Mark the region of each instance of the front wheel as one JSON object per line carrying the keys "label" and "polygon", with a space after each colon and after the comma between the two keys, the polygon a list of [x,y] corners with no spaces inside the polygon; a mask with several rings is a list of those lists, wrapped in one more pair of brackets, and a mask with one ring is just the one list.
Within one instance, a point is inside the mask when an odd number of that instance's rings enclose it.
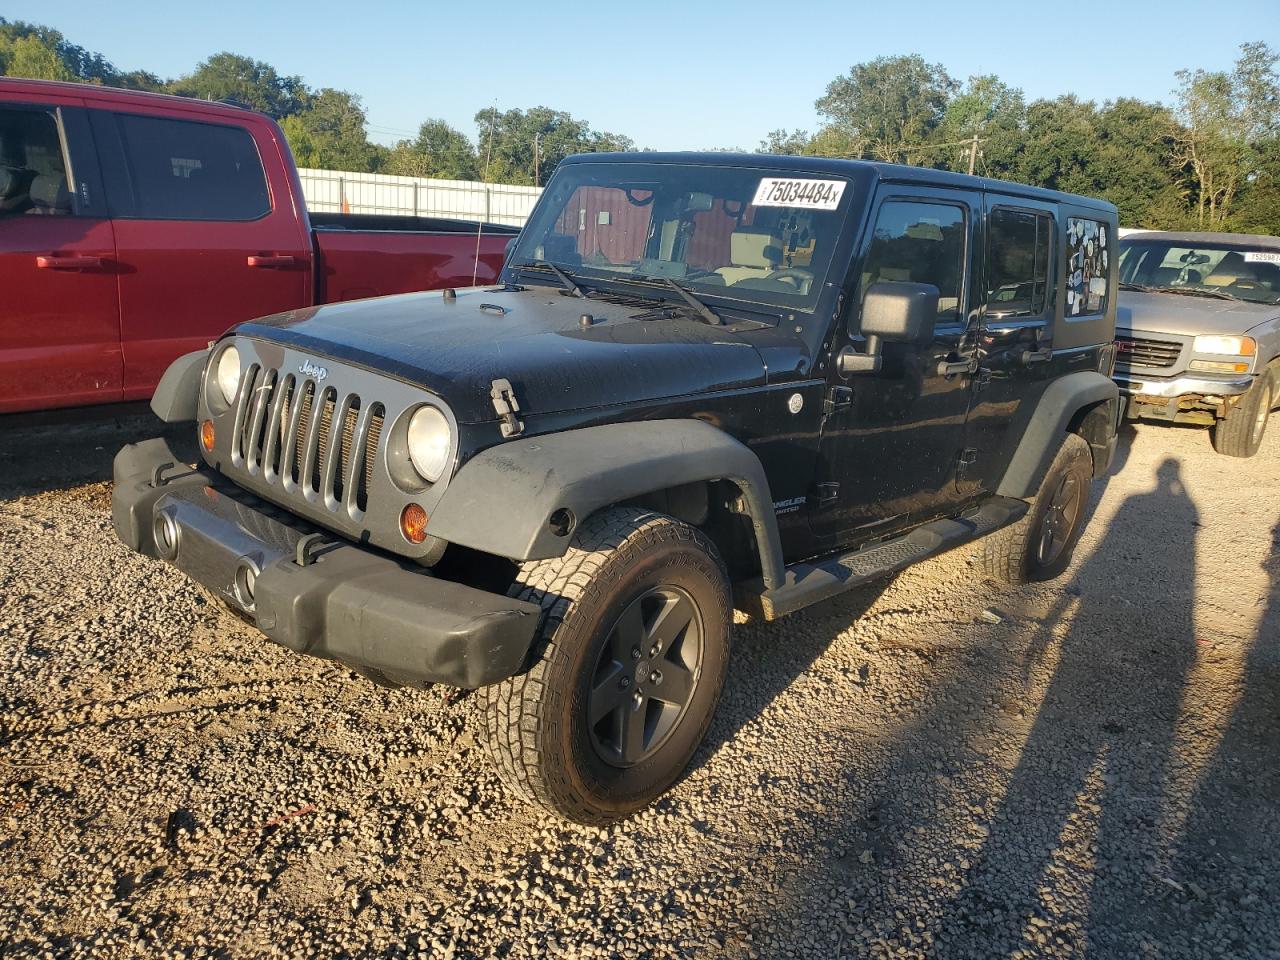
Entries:
{"label": "front wheel", "polygon": [[1223,455],[1241,458],[1253,457],[1260,447],[1276,397],[1275,378],[1273,372],[1267,371],[1259,376],[1251,388],[1229,412],[1225,418],[1217,422],[1211,429],[1211,439],[1214,450]]}
{"label": "front wheel", "polygon": [[994,579],[1015,584],[1049,580],[1061,574],[1070,563],[1075,546],[1083,529],[1087,511],[1088,494],[1093,468],[1091,451],[1086,441],[1078,435],[1067,434],[1044,477],[1028,512],[1020,521],[985,538],[982,558],[985,571]]}
{"label": "front wheel", "polygon": [[598,824],[620,819],[646,806],[678,780],[704,737],[718,702],[727,668],[732,614],[728,578],[714,546],[699,530],[661,514],[636,508],[611,508],[586,521],[564,557],[524,564],[511,593],[542,605],[545,619],[529,670],[481,691],[487,749],[502,779],[513,792],[571,821]]}

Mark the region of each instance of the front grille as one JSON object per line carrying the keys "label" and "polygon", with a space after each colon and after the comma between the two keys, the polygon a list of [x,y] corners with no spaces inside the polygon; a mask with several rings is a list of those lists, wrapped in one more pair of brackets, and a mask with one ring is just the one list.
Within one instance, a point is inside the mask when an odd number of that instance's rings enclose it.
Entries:
{"label": "front grille", "polygon": [[1124,364],[1130,367],[1163,368],[1170,368],[1177,362],[1182,350],[1182,343],[1175,341],[1120,336],[1116,338],[1117,354],[1117,363]]}
{"label": "front grille", "polygon": [[314,503],[322,503],[332,512],[343,510],[354,520],[364,517],[385,416],[384,404],[371,402],[355,393],[339,394],[335,387],[253,363],[246,371],[236,407],[232,438],[234,462],[270,485],[277,485],[287,494],[299,494]]}

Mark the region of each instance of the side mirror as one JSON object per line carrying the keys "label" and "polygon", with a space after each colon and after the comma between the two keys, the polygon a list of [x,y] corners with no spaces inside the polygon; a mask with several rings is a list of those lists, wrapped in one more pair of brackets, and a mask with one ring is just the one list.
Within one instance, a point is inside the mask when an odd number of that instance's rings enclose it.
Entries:
{"label": "side mirror", "polygon": [[845,374],[865,371],[878,372],[882,363],[881,349],[884,341],[923,345],[932,339],[938,311],[939,290],[933,285],[907,282],[879,281],[869,286],[863,301],[858,331],[866,340],[866,353],[858,353],[850,348],[843,349],[837,359],[840,372]]}

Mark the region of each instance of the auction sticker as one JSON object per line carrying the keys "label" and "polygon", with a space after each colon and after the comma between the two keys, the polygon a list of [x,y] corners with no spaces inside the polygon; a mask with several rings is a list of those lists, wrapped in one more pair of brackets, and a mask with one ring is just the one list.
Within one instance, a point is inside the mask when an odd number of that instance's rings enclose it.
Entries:
{"label": "auction sticker", "polygon": [[760,182],[752,202],[756,206],[793,207],[826,210],[836,210],[846,185],[845,181],[833,180],[769,178],[764,178]]}
{"label": "auction sticker", "polygon": [[1244,254],[1244,262],[1262,262],[1267,263],[1280,264],[1280,251],[1273,252],[1267,251],[1249,251]]}

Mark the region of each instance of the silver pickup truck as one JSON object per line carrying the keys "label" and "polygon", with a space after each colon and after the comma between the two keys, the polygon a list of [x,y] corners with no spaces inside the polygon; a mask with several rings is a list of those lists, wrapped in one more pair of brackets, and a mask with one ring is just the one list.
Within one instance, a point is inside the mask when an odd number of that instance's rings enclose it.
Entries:
{"label": "silver pickup truck", "polygon": [[1209,425],[1214,449],[1225,456],[1251,457],[1259,450],[1271,412],[1280,404],[1280,238],[1256,235],[1180,232],[1141,232],[1121,240],[1119,248],[1120,291],[1117,313],[1117,358],[1114,377],[1127,402],[1128,418]]}

